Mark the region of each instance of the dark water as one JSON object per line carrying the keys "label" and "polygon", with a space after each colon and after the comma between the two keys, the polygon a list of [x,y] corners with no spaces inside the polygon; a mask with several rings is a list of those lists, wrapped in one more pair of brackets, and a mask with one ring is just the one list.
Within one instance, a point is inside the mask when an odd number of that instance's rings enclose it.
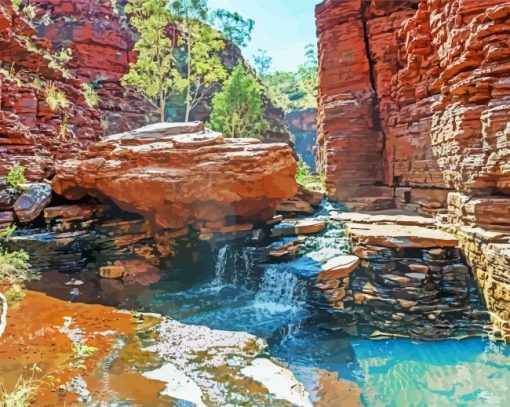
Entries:
{"label": "dark water", "polygon": [[71,296],[69,287],[63,284],[70,279],[68,275],[55,272],[45,273],[42,281],[32,283],[31,288],[45,291],[62,298],[103,303],[120,307],[160,313],[186,323],[202,325],[217,329],[249,332],[267,340],[270,354],[286,363],[313,396],[322,387],[319,383],[325,372],[331,372],[340,379],[354,382],[361,388],[363,404],[371,406],[510,406],[510,347],[483,339],[450,340],[422,343],[406,339],[373,340],[351,337],[336,331],[328,313],[318,305],[305,275],[319,266],[321,258],[339,254],[347,250],[347,242],[341,231],[333,229],[307,242],[308,255],[291,261],[274,264],[259,264],[253,253],[233,243],[218,243],[214,249],[203,249],[197,257],[185,251],[155,275],[129,281],[97,279],[96,273],[84,272],[72,276],[86,282],[79,289],[80,295]]}

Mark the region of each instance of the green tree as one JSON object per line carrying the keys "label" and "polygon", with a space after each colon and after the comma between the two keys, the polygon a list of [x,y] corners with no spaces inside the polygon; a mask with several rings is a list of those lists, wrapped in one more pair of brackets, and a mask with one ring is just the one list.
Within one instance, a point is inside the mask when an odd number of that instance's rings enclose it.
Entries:
{"label": "green tree", "polygon": [[300,65],[297,72],[290,72],[278,71],[261,77],[262,78],[276,104],[287,112],[292,111],[316,107],[317,99],[318,71],[318,64],[316,47],[310,44],[305,47],[305,55],[306,59],[304,63]]}
{"label": "green tree", "polygon": [[261,77],[268,75],[272,65],[272,59],[271,57],[267,55],[267,51],[266,50],[258,49],[257,54],[254,55],[253,59],[255,67],[258,73]]}
{"label": "green tree", "polygon": [[238,13],[222,9],[218,9],[213,14],[213,19],[228,41],[240,47],[246,47],[251,40],[251,36],[255,23],[255,21],[251,19],[245,19]]}
{"label": "green tree", "polygon": [[298,70],[298,74],[300,81],[300,86],[305,94],[307,99],[304,103],[309,105],[316,103],[318,83],[318,59],[316,46],[309,44],[305,48],[305,54],[306,60],[304,64],[300,65]]}
{"label": "green tree", "polygon": [[212,111],[209,125],[213,130],[220,131],[230,137],[254,137],[261,138],[262,134],[267,130],[268,124],[264,117],[264,108],[261,96],[261,90],[259,84],[254,76],[246,72],[243,66],[239,65],[233,71],[229,79],[225,82],[221,91],[214,96],[212,103]]}
{"label": "green tree", "polygon": [[137,61],[130,64],[130,70],[122,79],[122,84],[129,84],[134,86],[160,109],[160,116],[161,122],[165,122],[165,107],[168,99],[172,93],[183,91],[185,83],[177,68],[177,64],[174,51],[174,43],[168,35],[168,27],[173,24],[172,16],[167,7],[167,0],[129,0],[125,10],[130,16],[130,22],[140,35],[133,49],[138,53]]}
{"label": "green tree", "polygon": [[180,33],[179,44],[185,48],[185,96],[186,106],[185,121],[188,122],[192,111],[210,91],[216,83],[224,81],[228,75],[222,63],[220,53],[225,47],[225,43],[219,32],[211,28],[207,23],[209,12],[206,0],[174,0],[169,5],[170,11],[175,15],[179,28]]}

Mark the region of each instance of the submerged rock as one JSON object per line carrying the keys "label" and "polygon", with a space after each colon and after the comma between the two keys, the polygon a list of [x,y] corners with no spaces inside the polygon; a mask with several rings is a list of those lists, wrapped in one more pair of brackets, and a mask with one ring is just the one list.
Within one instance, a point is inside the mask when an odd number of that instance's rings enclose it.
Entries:
{"label": "submerged rock", "polygon": [[142,214],[156,227],[178,229],[190,224],[209,232],[222,229],[233,224],[252,223],[266,221],[271,218],[276,206],[296,193],[295,171],[295,161],[290,147],[284,143],[264,144],[254,139],[227,139],[221,134],[206,130],[201,122],[190,123],[164,123],[150,126],[106,138],[75,159],[57,163],[57,174],[53,182],[53,190],[69,199],[79,199],[88,195],[100,198],[109,198],[126,211]]}

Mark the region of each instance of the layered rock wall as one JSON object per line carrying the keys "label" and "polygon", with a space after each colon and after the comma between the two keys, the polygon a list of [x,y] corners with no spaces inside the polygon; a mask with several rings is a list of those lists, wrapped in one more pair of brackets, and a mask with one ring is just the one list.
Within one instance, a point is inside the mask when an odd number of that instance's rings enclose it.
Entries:
{"label": "layered rock wall", "polygon": [[[83,83],[60,66],[48,42],[37,38],[35,28],[24,19],[22,15],[13,11],[10,0],[1,0],[0,5],[0,175],[5,175],[16,161],[26,168],[26,177],[33,180],[39,180],[52,175],[54,160],[68,158],[76,154],[86,145],[95,140],[99,131],[99,117],[95,109],[88,105],[83,92]],[[62,102],[58,108],[50,106],[56,95],[60,95]]]}
{"label": "layered rock wall", "polygon": [[397,1],[327,0],[317,6],[317,28],[319,40],[320,77],[318,153],[320,168],[326,175],[329,195],[339,200],[358,203],[363,196],[366,209],[373,208],[377,198],[391,197],[393,206],[426,214],[449,213],[440,218],[446,228],[460,235],[464,254],[476,274],[488,305],[496,320],[509,321],[510,317],[504,310],[510,295],[510,282],[507,245],[510,241],[510,230],[507,218],[510,205],[510,129],[508,125],[510,110],[510,60],[509,43],[510,3],[506,0],[433,0]]}

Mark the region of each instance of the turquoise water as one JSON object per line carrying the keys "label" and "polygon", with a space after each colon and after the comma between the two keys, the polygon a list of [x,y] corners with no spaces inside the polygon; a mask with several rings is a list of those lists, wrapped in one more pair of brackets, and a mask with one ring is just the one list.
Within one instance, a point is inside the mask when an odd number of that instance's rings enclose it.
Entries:
{"label": "turquoise water", "polygon": [[147,288],[142,306],[188,323],[208,326],[212,328],[250,332],[268,341],[270,354],[286,363],[317,401],[324,373],[332,373],[336,378],[354,383],[362,390],[361,400],[367,406],[510,406],[510,347],[482,339],[453,340],[422,343],[404,339],[382,340],[359,339],[332,331],[330,322],[317,307],[310,305],[310,295],[305,283],[292,272],[292,262],[279,264],[259,269],[237,253],[224,251],[219,253],[214,270],[199,281],[186,279],[190,270],[174,268],[163,279]]}

